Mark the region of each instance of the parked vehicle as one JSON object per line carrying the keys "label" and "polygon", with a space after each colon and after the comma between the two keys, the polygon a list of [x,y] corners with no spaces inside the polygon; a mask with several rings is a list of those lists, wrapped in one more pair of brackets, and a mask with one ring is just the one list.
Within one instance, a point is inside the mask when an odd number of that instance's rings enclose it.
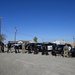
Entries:
{"label": "parked vehicle", "polygon": [[26,45],[26,50],[32,49],[33,51],[35,47],[39,50],[37,51],[41,51],[41,49],[42,43],[30,43]]}
{"label": "parked vehicle", "polygon": [[28,43],[27,45],[26,43],[25,49],[27,50],[31,49],[29,48],[31,47],[33,51],[34,46],[34,43]]}
{"label": "parked vehicle", "polygon": [[[56,54],[60,54],[63,55],[63,51],[64,53],[63,49],[65,45],[66,44],[59,44],[55,46],[55,52]],[[69,48],[69,53],[72,49],[72,48],[71,44],[67,44]]]}
{"label": "parked vehicle", "polygon": [[15,44],[13,45],[15,49],[15,47],[21,49],[22,49],[22,44]]}
{"label": "parked vehicle", "polygon": [[37,43],[35,44],[38,51],[41,52],[42,48],[42,43]]}
{"label": "parked vehicle", "polygon": [[53,47],[54,44],[55,46],[55,43],[44,43],[45,46],[47,51],[52,51]]}
{"label": "parked vehicle", "polygon": [[75,49],[74,47],[71,51],[71,56],[74,57],[75,57]]}

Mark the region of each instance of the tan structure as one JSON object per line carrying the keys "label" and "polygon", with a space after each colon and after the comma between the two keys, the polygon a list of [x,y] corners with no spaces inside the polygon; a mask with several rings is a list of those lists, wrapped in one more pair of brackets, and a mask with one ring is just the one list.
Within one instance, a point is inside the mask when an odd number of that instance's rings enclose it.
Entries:
{"label": "tan structure", "polygon": [[22,53],[25,53],[25,43],[22,43]]}
{"label": "tan structure", "polygon": [[73,48],[75,46],[75,42],[67,42],[67,43],[72,45]]}

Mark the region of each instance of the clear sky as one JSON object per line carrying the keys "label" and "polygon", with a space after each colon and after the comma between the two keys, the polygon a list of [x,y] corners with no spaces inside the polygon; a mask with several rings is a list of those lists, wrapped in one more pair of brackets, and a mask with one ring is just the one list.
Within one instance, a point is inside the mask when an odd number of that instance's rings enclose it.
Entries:
{"label": "clear sky", "polygon": [[2,33],[6,35],[6,41],[10,40],[14,40],[14,29],[16,26],[17,32],[16,39],[19,40],[32,40],[34,36],[36,36],[40,42],[45,41],[63,40],[69,41],[73,41],[73,35],[75,35],[75,0],[0,0],[0,15],[2,18],[2,23],[1,25]]}

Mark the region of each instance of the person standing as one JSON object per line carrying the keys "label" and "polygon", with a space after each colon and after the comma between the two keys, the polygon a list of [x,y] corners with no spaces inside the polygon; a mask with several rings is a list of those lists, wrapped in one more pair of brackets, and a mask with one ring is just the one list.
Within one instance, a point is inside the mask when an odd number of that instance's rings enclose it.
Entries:
{"label": "person standing", "polygon": [[10,52],[12,52],[11,49],[11,43],[9,42],[8,41],[7,47],[8,47],[7,52],[8,54],[10,49]]}
{"label": "person standing", "polygon": [[15,52],[16,53],[20,53],[19,48],[19,44],[14,44]]}
{"label": "person standing", "polygon": [[44,43],[42,45],[42,55],[46,54],[46,47]]}
{"label": "person standing", "polygon": [[53,44],[51,53],[53,56],[57,56],[56,51],[56,44]]}
{"label": "person standing", "polygon": [[45,50],[45,54],[48,55],[49,55],[47,46],[46,44]]}
{"label": "person standing", "polygon": [[67,44],[66,43],[63,49],[64,53],[64,57],[69,57],[69,48]]}
{"label": "person standing", "polygon": [[34,54],[38,54],[38,49],[35,43],[34,48]]}
{"label": "person standing", "polygon": [[4,54],[4,43],[2,41],[1,45],[1,49]]}
{"label": "person standing", "polygon": [[2,52],[1,48],[2,48],[1,44],[1,40],[0,43],[0,54]]}
{"label": "person standing", "polygon": [[25,43],[22,43],[22,53],[25,53]]}

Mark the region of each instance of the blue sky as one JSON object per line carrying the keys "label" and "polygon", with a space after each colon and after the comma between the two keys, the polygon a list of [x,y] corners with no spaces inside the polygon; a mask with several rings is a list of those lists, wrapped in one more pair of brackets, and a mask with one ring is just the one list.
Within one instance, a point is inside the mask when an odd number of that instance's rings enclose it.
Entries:
{"label": "blue sky", "polygon": [[17,32],[16,39],[19,40],[32,40],[35,35],[37,37],[39,42],[46,41],[63,40],[69,41],[73,41],[73,35],[75,35],[75,0],[0,0],[0,15],[2,18],[2,22],[1,27],[2,33],[6,35],[6,40],[4,41],[13,40],[14,40],[14,30],[15,26],[17,28]]}

